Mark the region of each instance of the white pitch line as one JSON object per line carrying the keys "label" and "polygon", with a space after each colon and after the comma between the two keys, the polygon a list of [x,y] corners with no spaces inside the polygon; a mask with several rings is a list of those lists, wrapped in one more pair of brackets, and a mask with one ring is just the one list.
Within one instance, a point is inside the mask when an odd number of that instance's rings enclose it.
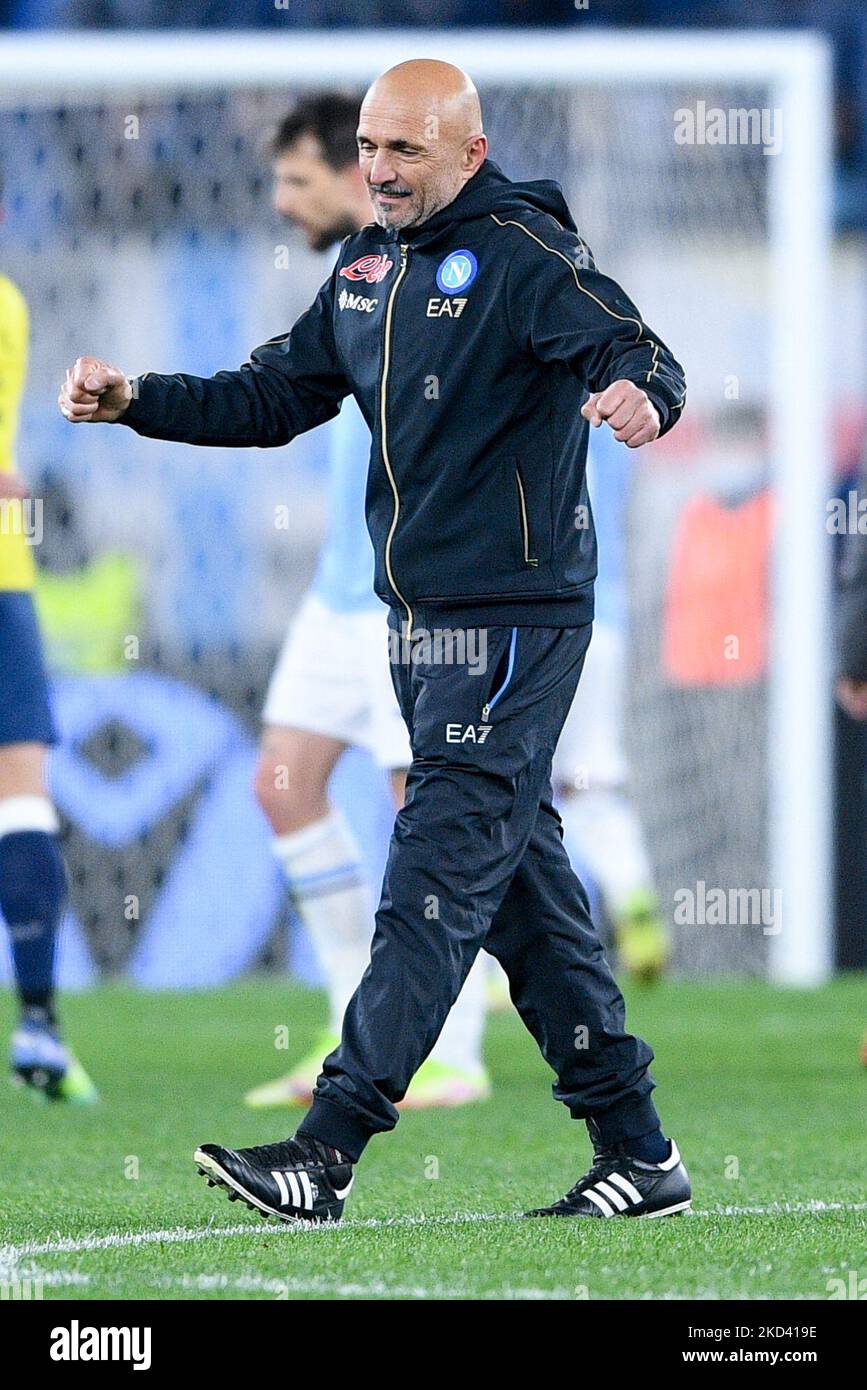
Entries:
{"label": "white pitch line", "polygon": [[[252,1221],[228,1226],[183,1227],[80,1237],[61,1237],[42,1242],[28,1242],[0,1247],[0,1272],[4,1267],[17,1266],[23,1259],[52,1254],[84,1253],[95,1250],[145,1246],[156,1243],[188,1243],[241,1236],[269,1235],[273,1237],[280,1228],[272,1224],[256,1224]],[[362,1219],[312,1225],[300,1222],[284,1226],[288,1236],[318,1237],[348,1231],[397,1229],[408,1227],[435,1227],[487,1222],[494,1223],[520,1222],[523,1218],[513,1213],[462,1213],[448,1216],[405,1216],[388,1219]],[[826,1202],[815,1200],[806,1202],[774,1203],[764,1206],[722,1206],[688,1211],[685,1215],[692,1218],[798,1215],[867,1211],[867,1202]]]}
{"label": "white pitch line", "polygon": [[254,1275],[228,1276],[222,1273],[215,1274],[202,1273],[160,1277],[144,1281],[150,1288],[179,1288],[207,1293],[223,1290],[269,1294],[276,1299],[286,1299],[299,1294],[345,1297],[414,1299],[472,1299],[479,1296],[488,1300],[519,1300],[534,1301],[571,1298],[573,1292],[560,1288],[547,1289],[505,1286],[499,1290],[478,1295],[474,1291],[451,1284],[430,1286],[391,1284],[382,1279],[365,1283],[341,1281],[325,1276],[310,1278],[270,1278]]}
{"label": "white pitch line", "polygon": [[[488,1301],[523,1301],[566,1300],[572,1298],[573,1291],[563,1288],[512,1287],[508,1285],[480,1294],[453,1284],[407,1285],[379,1280],[367,1282],[350,1282],[324,1276],[279,1278],[250,1274],[230,1276],[222,1272],[157,1276],[137,1276],[137,1288],[163,1291],[180,1290],[208,1295],[219,1291],[258,1294],[280,1301],[303,1295],[341,1298],[427,1300],[462,1300],[478,1298]],[[44,1271],[33,1264],[4,1274],[7,1281],[28,1281],[35,1286],[48,1288],[98,1286],[98,1278],[75,1271],[61,1270]]]}
{"label": "white pitch line", "polygon": [[251,1223],[221,1227],[209,1226],[198,1228],[177,1227],[172,1229],[121,1233],[117,1232],[101,1236],[93,1235],[79,1238],[61,1237],[42,1242],[26,1242],[19,1245],[8,1245],[0,1247],[0,1267],[31,1257],[59,1253],[79,1253],[103,1249],[110,1249],[164,1242],[169,1243],[196,1241],[213,1237],[227,1237],[248,1234],[259,1229]]}
{"label": "white pitch line", "polygon": [[867,1211],[867,1201],[850,1203],[844,1202],[825,1202],[818,1199],[808,1201],[771,1203],[765,1206],[733,1206],[724,1205],[704,1210],[689,1211],[688,1215],[705,1217],[722,1216],[769,1215],[805,1215],[839,1211],[850,1212]]}
{"label": "white pitch line", "polygon": [[[42,1242],[28,1242],[0,1247],[0,1268],[30,1257],[59,1253],[79,1253],[103,1249],[111,1249],[159,1243],[184,1243],[216,1238],[230,1238],[236,1236],[274,1235],[281,1229],[281,1225],[256,1223],[252,1219],[247,1223],[221,1227],[212,1225],[198,1228],[179,1227],[161,1230],[115,1233],[80,1237],[60,1237]],[[284,1224],[282,1228],[287,1234],[313,1236],[349,1230],[372,1229],[387,1229],[391,1227],[447,1225],[474,1222],[519,1220],[518,1215],[506,1214],[467,1213],[440,1217],[407,1216],[390,1219],[364,1219],[314,1225],[303,1222]]]}

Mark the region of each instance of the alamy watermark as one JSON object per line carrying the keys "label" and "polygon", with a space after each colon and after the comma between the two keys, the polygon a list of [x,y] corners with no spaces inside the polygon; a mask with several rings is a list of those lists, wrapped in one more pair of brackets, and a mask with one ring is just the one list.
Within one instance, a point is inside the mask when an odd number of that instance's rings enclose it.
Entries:
{"label": "alamy watermark", "polygon": [[57,1362],[99,1361],[130,1362],[134,1371],[150,1369],[151,1363],[152,1328],[136,1326],[83,1326],[78,1319],[72,1319],[69,1326],[60,1325],[52,1329],[49,1351],[50,1359]]}
{"label": "alamy watermark", "polygon": [[0,1301],[21,1301],[42,1300],[44,1296],[44,1280],[40,1277],[16,1279],[0,1279]]}
{"label": "alamy watermark", "polygon": [[709,888],[704,880],[698,880],[693,888],[681,888],[675,891],[673,919],[676,925],[703,926],[761,926],[763,934],[767,936],[780,934],[782,927],[782,890],[766,888]]}
{"label": "alamy watermark", "polygon": [[466,666],[469,675],[478,676],[485,674],[487,667],[487,628],[432,629],[415,627],[409,638],[403,628],[399,631],[389,628],[388,639],[389,662],[401,665],[445,665]]}
{"label": "alamy watermark", "polygon": [[2,497],[0,501],[0,536],[22,536],[28,545],[40,545],[43,538],[43,499],[29,497],[23,498],[13,498]]}
{"label": "alamy watermark", "polygon": [[682,107],[674,112],[674,141],[680,145],[761,145],[763,155],[777,155],[782,147],[782,110],[778,108],[726,108],[710,106],[703,100],[698,100],[694,107]]}
{"label": "alamy watermark", "polygon": [[867,1277],[860,1277],[860,1272],[855,1269],[849,1269],[846,1278],[836,1277],[829,1278],[826,1283],[826,1290],[829,1300],[855,1300],[862,1301],[867,1300]]}
{"label": "alamy watermark", "polygon": [[845,497],[833,497],[826,502],[826,530],[833,535],[867,535],[867,495],[862,496],[854,489],[850,489]]}

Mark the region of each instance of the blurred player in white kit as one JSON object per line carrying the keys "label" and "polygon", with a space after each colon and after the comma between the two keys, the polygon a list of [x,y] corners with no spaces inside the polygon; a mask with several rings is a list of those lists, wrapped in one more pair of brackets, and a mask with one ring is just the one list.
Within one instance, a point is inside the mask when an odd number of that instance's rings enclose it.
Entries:
{"label": "blurred player in white kit", "polygon": [[627,642],[626,508],[634,459],[625,445],[618,442],[609,430],[592,430],[588,455],[588,481],[599,548],[594,631],[576,696],[560,737],[554,761],[554,777],[567,836],[597,884],[614,931],[621,967],[645,983],[657,978],[665,966],[669,950],[668,933],[661,914],[640,819],[629,793],[624,737]]}
{"label": "blurred player in white kit", "polygon": [[[328,782],[346,748],[363,747],[390,775],[396,806],[400,806],[412,752],[392,686],[388,658],[386,608],[373,591],[374,554],[366,526],[364,502],[371,434],[351,396],[329,429],[329,530],[311,586],[291,623],[267,693],[255,793],[274,833],[273,850],[283,869],[299,916],[313,942],[325,976],[329,1005],[329,1023],[289,1074],[253,1088],[245,1099],[254,1108],[309,1103],[322,1061],[338,1044],[344,1011],[367,965],[373,922],[373,906],[360,850],[346,819],[328,800]],[[275,211],[302,231],[313,251],[325,251],[372,220],[370,201],[359,171],[356,139],[358,100],[335,92],[303,98],[281,123],[272,142]],[[403,1103],[404,1108],[456,1106],[488,1098],[491,1085],[481,1057],[485,1004],[485,971],[481,957],[471,972],[432,1052],[415,1076]]]}

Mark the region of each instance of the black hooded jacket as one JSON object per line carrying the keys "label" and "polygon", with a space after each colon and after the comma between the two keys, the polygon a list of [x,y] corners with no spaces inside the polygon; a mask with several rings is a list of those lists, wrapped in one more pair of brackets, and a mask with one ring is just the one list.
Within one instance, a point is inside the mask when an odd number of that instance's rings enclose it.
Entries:
{"label": "black hooded jacket", "polygon": [[663,432],[678,420],[685,398],[684,371],[617,284],[597,272],[556,182],[513,183],[489,160],[449,206],[416,228],[388,232],[371,223],[343,243],[333,274],[290,332],[259,347],[241,369],[207,378],[145,374],[134,383],[135,397],[120,421],[147,436],[206,445],[277,446],[335,416],[345,395],[354,394],[373,435],[365,508],[376,555],[375,591],[411,622],[434,615],[445,626],[500,624],[571,626],[590,621],[597,555],[584,475],[589,425],[579,412],[588,394],[626,377],[646,391],[659,412]]}

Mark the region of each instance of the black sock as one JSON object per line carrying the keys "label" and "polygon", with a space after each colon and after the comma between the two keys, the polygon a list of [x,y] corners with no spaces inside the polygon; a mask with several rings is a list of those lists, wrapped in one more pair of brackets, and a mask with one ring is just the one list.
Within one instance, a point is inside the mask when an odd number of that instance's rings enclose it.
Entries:
{"label": "black sock", "polygon": [[9,932],[18,995],[24,1009],[44,1009],[49,1021],[53,1021],[53,997],[56,935],[66,890],[66,874],[55,835],[44,831],[28,830],[7,833],[0,838],[0,907]]}
{"label": "black sock", "polygon": [[631,1156],[647,1163],[658,1164],[669,1158],[671,1154],[671,1148],[670,1141],[665,1138],[660,1128],[642,1136],[625,1141],[623,1146]]}
{"label": "black sock", "polygon": [[295,1140],[311,1149],[316,1157],[328,1164],[341,1163],[349,1163],[353,1165],[359,1160],[320,1140],[300,1127],[294,1136]]}

